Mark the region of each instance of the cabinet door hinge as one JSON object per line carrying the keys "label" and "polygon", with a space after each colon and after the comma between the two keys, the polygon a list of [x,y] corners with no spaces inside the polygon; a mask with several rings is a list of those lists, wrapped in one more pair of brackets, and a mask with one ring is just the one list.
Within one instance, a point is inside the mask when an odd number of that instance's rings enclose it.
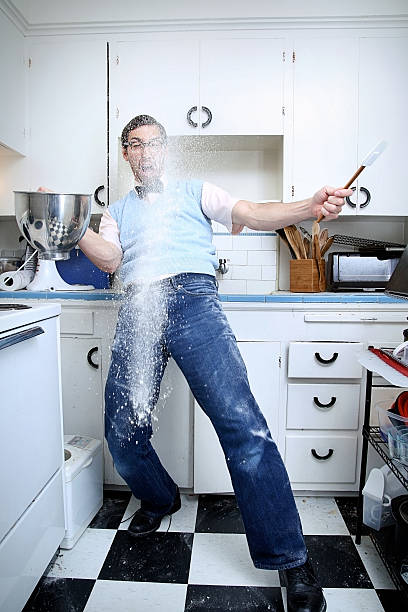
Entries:
{"label": "cabinet door hinge", "polygon": [[284,50],[282,53],[282,61],[285,62],[286,58],[286,53]]}
{"label": "cabinet door hinge", "polygon": [[119,65],[119,60],[120,62],[119,57],[117,54],[115,61],[116,65]]}
{"label": "cabinet door hinge", "polygon": [[29,57],[28,60],[28,68],[30,69],[32,66],[32,58]]}
{"label": "cabinet door hinge", "polygon": [[282,106],[282,115],[285,116],[285,106]]}
{"label": "cabinet door hinge", "polygon": [[296,53],[297,52],[293,51],[292,56],[292,62],[294,63],[296,60]]}
{"label": "cabinet door hinge", "polygon": [[115,112],[115,118],[118,119],[119,117],[119,113],[120,115],[119,110],[119,109],[120,108],[116,107]]}
{"label": "cabinet door hinge", "polygon": [[293,184],[291,187],[291,194],[293,198],[295,194],[295,189]]}
{"label": "cabinet door hinge", "polygon": [[278,359],[279,367],[280,369],[282,365],[282,359],[280,355]]}

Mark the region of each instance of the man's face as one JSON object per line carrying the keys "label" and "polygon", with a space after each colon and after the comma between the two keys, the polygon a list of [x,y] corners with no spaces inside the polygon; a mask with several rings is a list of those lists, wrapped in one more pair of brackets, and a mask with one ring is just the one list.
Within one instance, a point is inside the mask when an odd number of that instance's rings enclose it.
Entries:
{"label": "man's face", "polygon": [[131,131],[128,136],[129,147],[122,149],[122,153],[125,160],[129,162],[136,180],[141,183],[147,185],[151,182],[160,178],[163,173],[167,149],[161,135],[160,128],[156,125],[145,125],[137,128]]}

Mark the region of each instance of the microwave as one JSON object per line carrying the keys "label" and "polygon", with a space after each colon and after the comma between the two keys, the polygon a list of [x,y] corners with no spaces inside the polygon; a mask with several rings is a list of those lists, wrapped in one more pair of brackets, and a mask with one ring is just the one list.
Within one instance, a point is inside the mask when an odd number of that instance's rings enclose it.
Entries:
{"label": "microwave", "polygon": [[383,291],[391,277],[400,259],[403,248],[393,248],[389,250],[385,249],[373,251],[374,250],[361,250],[358,252],[333,252],[328,255],[327,287],[327,291]]}

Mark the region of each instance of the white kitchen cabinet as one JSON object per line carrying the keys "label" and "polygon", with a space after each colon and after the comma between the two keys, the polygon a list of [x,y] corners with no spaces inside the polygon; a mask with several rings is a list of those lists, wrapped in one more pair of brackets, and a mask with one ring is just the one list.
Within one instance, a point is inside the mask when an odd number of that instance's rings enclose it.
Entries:
{"label": "white kitchen cabinet", "polygon": [[236,38],[226,37],[221,39],[181,40],[170,39],[123,41],[112,46],[111,63],[111,120],[114,134],[118,136],[125,123],[138,114],[151,114],[164,124],[169,135],[224,134],[240,135],[249,134],[283,134],[283,60],[284,40],[280,38]]}
{"label": "white kitchen cabinet", "polygon": [[0,55],[1,110],[0,115],[0,144],[12,149],[22,154],[26,154],[26,69],[24,53],[24,36],[0,9],[0,36],[2,51]]}
{"label": "white kitchen cabinet", "polygon": [[365,200],[364,194],[358,191],[359,214],[370,215],[406,216],[406,200],[404,187],[406,179],[406,165],[408,134],[407,110],[408,104],[408,36],[396,37],[372,35],[360,39],[359,62],[359,128],[358,153],[360,161],[377,142],[384,139],[388,142],[388,147],[372,167],[368,167],[361,176],[358,183],[358,188],[365,187],[371,195],[371,200],[366,207],[360,208]]}
{"label": "white kitchen cabinet", "polygon": [[104,437],[103,424],[103,393],[101,369],[101,343],[100,339],[61,336],[61,366],[64,434],[75,434],[89,436],[102,441]]}
{"label": "white kitchen cabinet", "polygon": [[198,104],[198,40],[173,40],[153,40],[121,41],[111,47],[110,64],[111,129],[115,138],[119,138],[122,130],[126,123],[139,114],[147,114],[153,116],[164,125],[169,135],[188,134],[195,130],[187,121],[187,113],[193,106]]}
{"label": "white kitchen cabinet", "polygon": [[[250,135],[283,134],[283,97],[284,67],[283,56],[285,42],[283,38],[226,38],[217,40],[202,40],[200,46],[200,84],[199,105],[209,109],[212,118],[209,124],[201,129],[201,134],[231,134]],[[206,111],[201,111],[201,125],[211,118]]]}
{"label": "white kitchen cabinet", "polygon": [[[106,44],[103,40],[79,39],[75,38],[33,39],[29,46],[29,117],[30,137],[29,141],[30,183],[33,190],[42,185],[59,192],[93,194],[98,187],[107,185],[107,89]],[[102,202],[107,199],[107,190],[100,189],[99,197]],[[100,213],[105,209],[93,202],[93,212]]]}
{"label": "white kitchen cabinet", "polygon": [[[278,436],[278,422],[280,369],[279,365],[280,353],[280,342],[238,342],[238,346],[241,353],[247,369],[250,386],[256,400],[266,420],[273,439],[277,442]],[[220,443],[210,420],[195,401],[194,418],[194,493],[229,493],[233,491],[231,480]],[[230,384],[234,384],[233,379]]]}
{"label": "white kitchen cabinet", "polygon": [[[358,72],[358,37],[307,37],[294,39],[293,83],[293,124],[292,181],[293,188],[292,197],[296,201],[308,197],[325,184],[341,186],[353,175],[356,169],[357,132]],[[355,214],[355,209],[346,205],[341,214]]]}

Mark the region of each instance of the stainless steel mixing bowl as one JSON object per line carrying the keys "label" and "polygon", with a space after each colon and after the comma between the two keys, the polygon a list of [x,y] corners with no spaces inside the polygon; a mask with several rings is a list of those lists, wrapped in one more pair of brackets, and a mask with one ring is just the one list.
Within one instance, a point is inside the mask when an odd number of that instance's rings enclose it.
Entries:
{"label": "stainless steel mixing bowl", "polygon": [[68,194],[61,194],[41,192],[31,192],[15,191],[15,210],[16,218],[20,231],[34,249],[38,249],[40,259],[57,260],[68,259],[70,250],[75,246],[85,233],[90,221],[92,199],[92,195]]}

